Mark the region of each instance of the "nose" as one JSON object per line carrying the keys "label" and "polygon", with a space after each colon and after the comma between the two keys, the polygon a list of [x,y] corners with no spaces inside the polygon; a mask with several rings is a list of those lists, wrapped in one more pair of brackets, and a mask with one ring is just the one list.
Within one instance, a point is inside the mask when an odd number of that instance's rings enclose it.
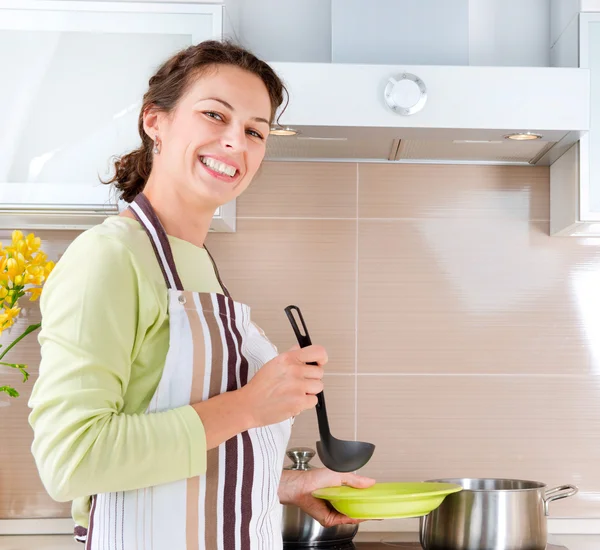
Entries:
{"label": "nose", "polygon": [[227,149],[238,152],[243,151],[247,148],[246,130],[243,124],[229,124],[223,134],[222,139],[223,146]]}

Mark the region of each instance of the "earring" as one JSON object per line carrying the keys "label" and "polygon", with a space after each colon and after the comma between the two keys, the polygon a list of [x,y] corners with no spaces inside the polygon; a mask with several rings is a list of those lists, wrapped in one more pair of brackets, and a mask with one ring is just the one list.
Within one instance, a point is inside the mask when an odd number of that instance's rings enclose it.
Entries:
{"label": "earring", "polygon": [[160,144],[159,140],[158,135],[155,136],[153,152],[155,154],[159,154],[160,152]]}

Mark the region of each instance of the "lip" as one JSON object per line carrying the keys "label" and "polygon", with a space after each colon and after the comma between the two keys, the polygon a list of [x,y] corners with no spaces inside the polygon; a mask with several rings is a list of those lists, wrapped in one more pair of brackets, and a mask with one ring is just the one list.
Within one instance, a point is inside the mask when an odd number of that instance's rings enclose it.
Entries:
{"label": "lip", "polygon": [[[240,179],[241,175],[238,169],[233,177],[223,174],[219,173],[203,163],[200,159],[200,154],[198,157],[198,162],[201,168],[206,172],[213,178],[231,185],[232,183],[235,187]],[[221,160],[216,157],[210,157],[217,160]],[[202,155],[203,157],[207,157],[207,155]],[[224,160],[221,162],[225,162]]]}
{"label": "lip", "polygon": [[202,157],[207,158],[211,158],[229,165],[237,169],[237,176],[241,173],[240,165],[231,159],[224,156],[215,155],[207,154],[198,154],[199,159]]}

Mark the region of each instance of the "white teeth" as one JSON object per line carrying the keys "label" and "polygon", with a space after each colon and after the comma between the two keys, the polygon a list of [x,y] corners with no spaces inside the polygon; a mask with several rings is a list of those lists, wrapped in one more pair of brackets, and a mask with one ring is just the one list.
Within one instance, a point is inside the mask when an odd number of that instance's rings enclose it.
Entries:
{"label": "white teeth", "polygon": [[214,159],[209,157],[201,157],[200,159],[202,163],[206,165],[212,169],[222,174],[227,175],[231,177],[235,176],[237,169],[234,167]]}

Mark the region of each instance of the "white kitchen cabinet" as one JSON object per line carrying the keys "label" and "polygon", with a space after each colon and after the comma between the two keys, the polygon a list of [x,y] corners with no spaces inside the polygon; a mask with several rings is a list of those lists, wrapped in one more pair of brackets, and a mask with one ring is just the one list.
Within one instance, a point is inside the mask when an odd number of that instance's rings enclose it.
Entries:
{"label": "white kitchen cabinet", "polygon": [[[140,145],[137,123],[142,98],[150,77],[164,60],[177,50],[208,39],[222,37],[222,5],[161,2],[155,3],[114,1],[110,2],[31,0],[0,0],[0,121],[0,228],[85,228],[100,222],[105,216],[118,212],[119,207],[108,186],[101,184],[99,178],[106,180],[112,169],[111,157],[125,153]],[[216,212],[212,230],[235,230],[235,203]]]}
{"label": "white kitchen cabinet", "polygon": [[551,45],[555,44],[574,19],[581,13],[586,12],[600,12],[600,0],[550,0],[551,23],[550,30]]}
{"label": "white kitchen cabinet", "polygon": [[551,233],[555,235],[580,236],[581,235],[600,236],[600,148],[600,13],[579,13],[554,45],[552,58],[555,66],[569,66],[576,62],[579,67],[590,69],[590,132],[585,136],[551,167]]}
{"label": "white kitchen cabinet", "polygon": [[580,34],[579,63],[581,68],[590,68],[590,95],[591,99],[590,110],[590,133],[582,139],[580,145],[580,161],[589,171],[586,184],[582,186],[581,203],[583,217],[595,221],[600,221],[600,156],[598,152],[600,148],[600,13],[585,13],[580,15]]}

